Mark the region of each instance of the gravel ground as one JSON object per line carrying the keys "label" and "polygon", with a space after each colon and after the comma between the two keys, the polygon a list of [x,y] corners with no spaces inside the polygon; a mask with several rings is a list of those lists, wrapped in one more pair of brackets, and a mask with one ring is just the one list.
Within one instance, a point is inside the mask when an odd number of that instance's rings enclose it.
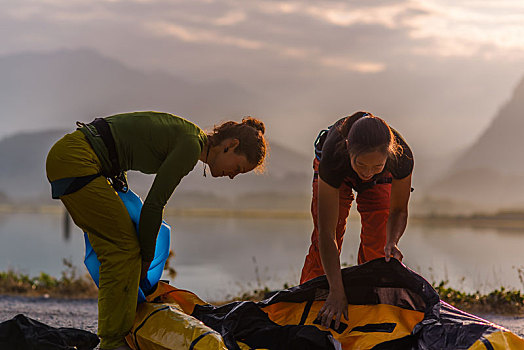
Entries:
{"label": "gravel ground", "polygon": [[524,338],[524,315],[512,316],[507,316],[491,314],[477,314],[477,316],[501,326],[506,328],[516,334]]}
{"label": "gravel ground", "polygon": [[[71,300],[47,298],[35,298],[12,296],[4,296],[0,295],[0,322],[8,320],[20,313],[54,327],[71,327],[85,330],[96,333],[97,325],[97,301],[93,299],[81,300]],[[524,315],[514,316],[505,316],[489,314],[478,315],[478,316],[508,329],[519,336],[524,337]]]}
{"label": "gravel ground", "polygon": [[26,316],[39,321],[53,327],[69,327],[86,330],[96,334],[97,328],[97,299],[71,300],[35,297],[4,296],[0,294],[0,322],[8,320],[19,314],[23,314]]}

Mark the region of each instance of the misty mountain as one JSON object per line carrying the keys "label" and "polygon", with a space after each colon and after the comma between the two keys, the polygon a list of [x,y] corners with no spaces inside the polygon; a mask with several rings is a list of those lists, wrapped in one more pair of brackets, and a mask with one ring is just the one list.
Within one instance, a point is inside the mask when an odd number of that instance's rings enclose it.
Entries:
{"label": "misty mountain", "polygon": [[[127,66],[116,60],[104,56],[92,50],[67,50],[45,53],[27,53],[0,57],[0,97],[2,128],[0,135],[11,135],[0,140],[0,199],[3,194],[16,201],[37,197],[41,200],[48,200],[49,189],[44,170],[45,157],[52,144],[65,133],[74,130],[76,120],[88,122],[97,117],[130,111],[145,110],[167,111],[187,118],[204,128],[209,128],[214,124],[226,120],[239,119],[257,109],[257,105],[262,104],[262,98],[228,81],[211,81],[192,83],[164,72],[141,71]],[[177,205],[196,205],[195,198],[201,202],[223,204],[226,197],[231,201],[239,196],[257,196],[262,202],[266,200],[259,197],[291,194],[308,195],[310,180],[310,159],[275,143],[271,143],[270,159],[265,174],[245,174],[234,180],[224,179],[202,178],[202,169],[197,169],[183,180],[183,185],[177,189]],[[133,188],[143,196],[147,192],[153,177],[130,172],[129,177]],[[58,130],[41,132],[54,128]],[[26,130],[21,133],[12,130]]]}
{"label": "misty mountain", "polygon": [[491,168],[504,175],[519,175],[524,174],[524,162],[518,157],[524,150],[524,144],[522,140],[524,129],[524,80],[523,78],[514,91],[511,98],[499,111],[491,124],[479,138],[456,162],[454,166],[454,170],[459,171],[486,167]]}
{"label": "misty mountain", "polygon": [[[225,197],[236,197],[250,193],[252,198],[256,196],[283,197],[290,193],[300,193],[306,197],[310,196],[312,145],[318,130],[341,117],[331,106],[333,98],[328,96],[328,89],[312,99],[297,91],[275,99],[276,91],[267,91],[259,95],[227,81],[190,81],[159,71],[145,71],[129,67],[114,59],[104,56],[93,50],[81,49],[41,53],[27,53],[0,57],[0,95],[2,128],[0,135],[12,135],[24,129],[28,139],[42,130],[65,129],[49,139],[39,141],[50,143],[40,145],[26,155],[12,158],[13,162],[34,157],[45,159],[46,152],[52,144],[51,139],[74,129],[76,120],[89,122],[95,117],[130,111],[145,110],[167,111],[187,118],[204,128],[209,128],[215,123],[233,118],[237,120],[244,115],[259,111],[265,111],[259,117],[266,122],[269,136],[277,134],[281,137],[272,146],[267,172],[259,175],[249,174],[243,175],[234,180],[203,178],[201,169],[196,169],[183,180],[173,204],[191,202],[195,197],[210,201],[212,195],[218,203]],[[48,192],[42,166],[32,174],[32,180],[28,181],[27,174],[15,179],[8,171],[18,171],[18,166],[2,168],[0,176],[0,190],[15,198],[34,197],[38,191],[42,191],[41,198],[47,198]],[[442,161],[423,158],[411,142],[416,159],[416,168],[414,176],[415,198],[421,194],[421,185],[426,185],[442,168]],[[130,173],[130,180],[137,192],[144,195],[153,178]],[[311,149],[303,149],[305,156],[288,149],[302,144],[311,145]],[[20,134],[1,139],[2,144],[16,141]],[[298,111],[301,116],[312,131],[300,124],[295,117]],[[22,141],[17,152],[21,152],[36,140],[29,140],[25,145]],[[355,95],[351,98],[352,104],[359,104],[363,97]],[[2,152],[12,152],[13,146],[2,147]],[[348,104],[345,98],[337,100],[344,105]],[[337,92],[346,90],[333,87]]]}
{"label": "misty mountain", "polygon": [[510,100],[501,108],[492,122],[482,135],[462,154],[450,168],[446,176],[435,182],[428,192],[432,198],[445,198],[469,202],[488,207],[524,207],[524,145],[522,136],[524,131],[524,78],[516,88]]}
{"label": "misty mountain", "polygon": [[17,134],[0,140],[0,164],[2,164],[0,171],[0,192],[12,199],[33,198],[41,197],[44,198],[50,193],[50,187],[46,178],[45,171],[45,161],[48,151],[56,141],[64,135],[65,131],[61,130],[53,130],[34,133],[30,132]]}
{"label": "misty mountain", "polygon": [[226,81],[218,81],[202,83],[192,83],[162,72],[147,72],[127,67],[118,61],[101,55],[95,51],[86,49],[81,50],[65,50],[47,53],[27,53],[0,57],[0,104],[2,108],[1,117],[4,128],[0,133],[5,136],[23,130],[33,131],[73,127],[76,120],[90,121],[96,117],[137,110],[153,110],[169,112],[186,117],[206,128],[222,120],[241,117],[251,112],[258,99],[245,89]]}
{"label": "misty mountain", "polygon": [[[251,173],[239,175],[233,180],[226,178],[214,178],[210,176],[203,177],[202,163],[198,162],[192,172],[183,178],[170,205],[182,207],[206,206],[207,207],[222,206],[242,207],[259,206],[278,208],[278,207],[291,209],[298,204],[300,209],[309,205],[308,199],[312,174],[311,167],[312,159],[270,141],[271,148],[265,170],[262,174]],[[64,130],[50,130],[52,131],[31,132],[16,134],[0,140],[0,192],[15,202],[50,202],[50,186],[45,175],[45,159],[51,146],[68,131]],[[128,172],[130,187],[144,198],[154,177],[136,172]]]}

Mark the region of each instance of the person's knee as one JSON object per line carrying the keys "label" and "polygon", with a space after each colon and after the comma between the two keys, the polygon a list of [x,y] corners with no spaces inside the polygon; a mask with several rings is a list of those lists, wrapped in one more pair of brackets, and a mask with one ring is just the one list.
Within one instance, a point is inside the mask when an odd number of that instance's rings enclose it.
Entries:
{"label": "person's knee", "polygon": [[137,247],[132,247],[128,249],[123,249],[115,250],[111,255],[111,253],[106,256],[102,263],[104,269],[108,271],[115,271],[129,270],[126,268],[140,266],[141,262],[140,249]]}

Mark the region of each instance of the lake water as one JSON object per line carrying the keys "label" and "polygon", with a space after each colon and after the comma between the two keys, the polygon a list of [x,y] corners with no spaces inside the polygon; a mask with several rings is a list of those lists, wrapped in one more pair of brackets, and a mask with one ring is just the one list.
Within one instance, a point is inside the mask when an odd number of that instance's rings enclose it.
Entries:
{"label": "lake water", "polygon": [[[167,216],[166,220],[172,227],[172,248],[176,253],[173,265],[177,272],[177,277],[170,282],[177,287],[191,290],[207,301],[216,300],[266,286],[272,289],[281,289],[285,283],[292,285],[297,284],[311,234],[312,224],[310,219],[257,219]],[[430,281],[449,280],[449,285],[470,292],[477,290],[488,292],[501,286],[513,289],[524,290],[524,230],[439,226],[410,223],[399,245],[404,255],[404,263]],[[74,226],[69,239],[64,239],[63,218],[60,214],[29,213],[0,214],[0,272],[10,268],[34,277],[42,271],[58,277],[65,268],[62,262],[64,258],[71,260],[81,273],[86,271],[83,265],[84,245],[82,232]],[[341,261],[351,265],[356,263],[360,229],[358,221],[350,221],[343,247]]]}

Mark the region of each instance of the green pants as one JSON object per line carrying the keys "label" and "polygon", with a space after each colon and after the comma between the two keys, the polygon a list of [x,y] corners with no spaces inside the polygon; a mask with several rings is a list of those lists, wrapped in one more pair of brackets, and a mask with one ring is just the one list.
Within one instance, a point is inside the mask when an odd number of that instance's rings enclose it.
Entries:
{"label": "green pants", "polygon": [[[100,262],[98,306],[98,334],[101,339],[100,347],[111,349],[125,344],[124,338],[133,325],[136,311],[141,262],[140,249],[135,229],[125,206],[115,191],[105,177],[100,176],[76,192],[60,197],[76,225],[86,232]],[[83,134],[79,130],[65,136],[54,145],[48,155],[46,165],[47,176],[50,181],[70,177],[77,177],[100,173],[102,165]]]}

